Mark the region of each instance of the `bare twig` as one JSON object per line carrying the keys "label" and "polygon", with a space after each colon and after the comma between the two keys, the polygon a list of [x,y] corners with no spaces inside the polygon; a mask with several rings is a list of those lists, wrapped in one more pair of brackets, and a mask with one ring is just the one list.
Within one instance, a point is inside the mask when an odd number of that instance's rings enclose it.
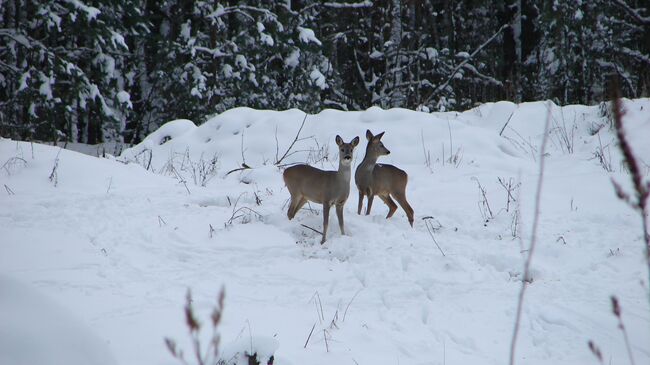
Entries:
{"label": "bare twig", "polygon": [[[220,336],[218,332],[218,327],[221,321],[224,305],[225,292],[222,287],[218,296],[216,305],[213,309],[210,319],[212,330],[212,335],[210,340],[205,348],[205,352],[201,352],[201,339],[200,341],[201,324],[196,317],[192,304],[192,297],[189,288],[186,297],[186,303],[184,310],[185,321],[188,328],[192,345],[192,349],[198,365],[207,365],[219,363],[219,352]],[[179,349],[175,341],[167,337],[164,339],[165,344],[171,355],[184,365],[189,365],[188,361],[185,359],[183,350]]]}
{"label": "bare twig", "polygon": [[329,352],[329,348],[327,338],[327,332],[324,328],[323,331],[324,339],[326,347],[326,352]]}
{"label": "bare twig", "polygon": [[5,189],[9,196],[10,195],[15,195],[15,194],[12,189],[10,189],[5,183],[4,185]]}
{"label": "bare twig", "polygon": [[7,175],[11,175],[12,170],[17,166],[20,165],[23,167],[27,166],[27,161],[20,157],[13,157],[9,159],[0,167],[3,169],[7,172]]}
{"label": "bare twig", "polygon": [[435,238],[434,233],[433,235],[434,228],[431,222],[429,221],[434,218],[432,217],[426,216],[428,217],[424,217],[421,219],[425,221],[425,225],[430,236],[437,247],[443,256],[444,257],[446,256]]}
{"label": "bare twig", "polygon": [[510,204],[511,202],[515,202],[517,201],[515,197],[513,196],[512,192],[517,189],[520,185],[520,183],[515,184],[512,178],[509,178],[507,182],[506,182],[505,178],[498,177],[498,181],[501,186],[506,190],[507,196],[506,212],[509,212]]}
{"label": "bare twig", "polygon": [[363,289],[359,289],[351,299],[347,305],[343,315],[343,320],[342,320],[344,323],[346,316],[347,312],[349,308],[353,301],[361,291]]}
{"label": "bare twig", "polygon": [[241,151],[242,161],[242,165],[244,165],[246,164],[245,157],[244,140],[244,135],[245,129],[242,129],[241,138]]}
{"label": "bare twig", "polygon": [[311,337],[316,325],[316,322],[315,322],[311,330],[303,347],[304,348],[306,348]]}
{"label": "bare twig", "polygon": [[[249,220],[250,218],[250,214],[254,214],[258,219],[262,219],[263,215],[260,213],[248,207],[239,207],[233,211],[232,215],[227,222],[227,224],[232,224],[234,220],[244,216],[244,214],[241,214],[237,215],[237,213],[244,212],[244,211],[248,212],[249,216]],[[250,222],[250,220],[243,222],[246,223]]]}
{"label": "bare twig", "polygon": [[227,176],[232,173],[238,171],[246,170],[247,169],[251,169],[251,167],[244,163],[243,163],[241,168],[238,168],[228,171],[225,176]]}
{"label": "bare twig", "polygon": [[316,291],[310,300],[311,301],[313,300],[316,306],[316,310],[318,315],[319,320],[321,324],[324,319],[324,314],[321,300],[318,291]]}
{"label": "bare twig", "polygon": [[599,348],[592,340],[588,341],[588,346],[593,355],[598,359],[600,364],[603,365],[604,365],[604,363],[602,353]]}
{"label": "bare twig", "polygon": [[530,269],[537,239],[537,232],[540,214],[541,195],[545,163],[545,152],[548,138],[551,115],[551,107],[549,103],[547,110],[547,116],[544,129],[544,133],[541,147],[540,156],[539,172],[535,197],[535,205],[530,243],[526,260],[524,266],[524,273],[521,288],[519,294],[514,329],[511,343],[509,364],[512,365],[515,363],[515,353],[521,318],[525,292],[528,283],[531,282],[530,273]]}
{"label": "bare twig", "polygon": [[426,104],[436,95],[442,90],[444,90],[447,86],[455,77],[459,70],[467,64],[477,54],[485,47],[491,43],[501,32],[509,26],[509,24],[505,24],[500,27],[498,31],[477,48],[465,59],[461,62],[454,68],[446,81],[435,88],[430,95],[426,98],[422,104]]}
{"label": "bare twig", "polygon": [[53,168],[51,173],[49,176],[49,180],[54,183],[55,188],[58,184],[58,173],[57,173],[59,161],[59,155],[61,151],[60,147],[55,159]]}
{"label": "bare twig", "polygon": [[515,113],[515,111],[512,111],[508,119],[501,129],[499,133],[499,136],[502,136],[503,133],[506,127],[507,127]]}
{"label": "bare twig", "polygon": [[622,9],[636,22],[641,25],[650,25],[650,16],[644,16],[639,13],[637,9],[634,9],[623,0],[614,0],[614,3]]}
{"label": "bare twig", "polygon": [[650,280],[650,234],[647,220],[648,212],[648,207],[647,202],[650,195],[650,183],[644,182],[643,175],[638,160],[632,151],[632,149],[627,139],[623,124],[623,118],[624,112],[622,106],[618,88],[616,84],[613,90],[613,99],[612,104],[614,119],[614,126],[624,162],[629,169],[635,193],[634,199],[628,194],[612,179],[613,184],[617,194],[620,199],[626,201],[630,206],[638,211],[642,220],[643,240],[645,244],[645,251],[649,278]]}
{"label": "bare twig", "polygon": [[311,227],[304,224],[302,224],[300,225],[315,232],[321,235],[323,235],[323,233]]}
{"label": "bare twig", "polygon": [[307,113],[305,113],[305,115],[300,127],[295,136],[294,139],[285,152],[280,158],[276,160],[275,165],[280,165],[284,159],[288,156],[291,150],[294,145],[299,139],[300,134],[303,128],[307,118]]}
{"label": "bare twig", "polygon": [[430,171],[430,172],[434,172],[433,171],[431,168],[431,158],[430,151],[426,149],[424,138],[423,130],[421,130],[421,139],[424,157],[425,165]]}
{"label": "bare twig", "polygon": [[488,200],[486,191],[482,185],[477,177],[472,177],[472,179],[476,181],[478,186],[480,195],[478,203],[479,210],[483,218],[485,223],[489,222],[490,220],[494,218],[494,215],[489,204],[489,200]]}
{"label": "bare twig", "polygon": [[[602,145],[602,141],[599,132],[597,134],[599,145],[594,153],[594,157],[597,158],[600,164],[606,172],[613,172],[613,168],[611,162],[611,155],[609,152],[609,144],[605,146]],[[605,152],[605,148],[607,148],[607,155]]]}
{"label": "bare twig", "polygon": [[629,359],[631,365],[635,365],[635,363],[631,348],[630,343],[627,332],[622,320],[621,312],[621,308],[619,304],[618,300],[616,296],[611,296],[612,307],[612,311],[617,318],[619,323],[618,327],[622,331],[624,338]]}

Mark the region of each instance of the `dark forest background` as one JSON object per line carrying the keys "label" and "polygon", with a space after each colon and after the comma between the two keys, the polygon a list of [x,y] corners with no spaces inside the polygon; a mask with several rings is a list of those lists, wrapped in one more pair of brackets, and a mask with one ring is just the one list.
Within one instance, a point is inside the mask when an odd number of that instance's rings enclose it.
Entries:
{"label": "dark forest background", "polygon": [[164,122],[183,117],[201,123],[209,116],[237,106],[271,109],[299,108],[314,113],[326,108],[360,110],[376,105],[384,108],[399,107],[428,111],[463,110],[483,102],[505,100],[517,102],[550,99],[559,104],[592,104],[605,100],[608,80],[616,77],[625,97],[641,97],[650,95],[650,0],[501,1],[461,0],[364,0],[333,1],[287,0],[214,1],[168,0],[56,0],[50,1],[0,0],[0,136],[18,139],[94,143],[106,141],[137,142]]}

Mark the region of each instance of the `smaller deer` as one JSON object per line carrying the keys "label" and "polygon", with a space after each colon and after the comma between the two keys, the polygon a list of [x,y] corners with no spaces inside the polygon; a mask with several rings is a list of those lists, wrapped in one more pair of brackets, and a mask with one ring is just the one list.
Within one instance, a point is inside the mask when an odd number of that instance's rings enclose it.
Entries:
{"label": "smaller deer", "polygon": [[359,191],[358,214],[361,214],[364,195],[368,196],[366,215],[370,214],[374,196],[379,196],[389,209],[387,219],[391,217],[398,208],[392,198],[396,200],[405,212],[410,225],[413,226],[414,218],[414,211],[407,201],[405,191],[408,179],[408,176],[406,172],[392,165],[384,164],[377,164],[377,160],[379,156],[391,154],[381,141],[384,131],[374,137],[370,130],[367,130],[366,135],[368,142],[364,159],[356,169],[355,178],[355,182]]}
{"label": "smaller deer", "polygon": [[337,135],[336,142],[339,148],[339,171],[324,171],[305,164],[297,165],[287,168],[283,174],[283,179],[290,193],[291,199],[287,214],[290,221],[307,201],[323,204],[323,228],[321,244],[325,243],[328,226],[330,206],[335,205],[341,234],[345,236],[343,213],[343,207],[349,195],[351,174],[351,166],[353,151],[359,142],[359,136],[355,137],[350,143],[344,143],[341,137]]}

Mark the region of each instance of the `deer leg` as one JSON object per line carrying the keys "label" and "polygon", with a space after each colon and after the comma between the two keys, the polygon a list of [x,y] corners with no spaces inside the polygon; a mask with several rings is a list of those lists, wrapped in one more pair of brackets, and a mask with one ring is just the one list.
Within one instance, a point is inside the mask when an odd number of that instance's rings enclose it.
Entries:
{"label": "deer leg", "polygon": [[288,219],[290,220],[295,216],[295,212],[296,200],[294,197],[291,197],[291,198],[288,209],[287,214]]}
{"label": "deer leg", "polygon": [[360,189],[359,191],[359,195],[358,208],[358,215],[360,215],[362,210],[364,194],[363,193]]}
{"label": "deer leg", "polygon": [[391,218],[397,209],[397,206],[393,200],[391,199],[390,195],[386,194],[388,195],[379,195],[383,202],[388,206],[389,210],[388,215],[387,213],[386,219]]}
{"label": "deer leg", "polygon": [[324,204],[323,202],[323,229],[322,236],[321,245],[326,241],[326,237],[328,225],[329,217],[330,206],[329,202],[325,202]]}
{"label": "deer leg", "polygon": [[289,206],[288,215],[289,220],[293,219],[299,210],[307,203],[307,199],[303,198],[305,197],[299,197],[301,198],[295,197],[297,198],[292,198]]}
{"label": "deer leg", "polygon": [[414,212],[412,208],[406,199],[406,197],[404,193],[397,193],[393,195],[394,197],[405,212],[407,216],[410,225],[413,226],[414,218]]}
{"label": "deer leg", "polygon": [[344,226],[343,209],[344,205],[339,203],[337,203],[336,208],[336,212],[339,224],[340,230],[342,235],[345,235]]}
{"label": "deer leg", "polygon": [[366,215],[369,215],[371,210],[372,205],[374,198],[374,194],[370,193],[372,194],[368,194],[368,201],[366,211]]}
{"label": "deer leg", "polygon": [[297,212],[309,201],[306,198],[302,197],[296,205],[294,215],[298,213]]}

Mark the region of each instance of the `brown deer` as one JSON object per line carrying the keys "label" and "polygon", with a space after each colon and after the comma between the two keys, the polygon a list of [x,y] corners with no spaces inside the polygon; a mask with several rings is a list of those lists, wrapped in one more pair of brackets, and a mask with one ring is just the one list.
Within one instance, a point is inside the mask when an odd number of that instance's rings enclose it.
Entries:
{"label": "brown deer", "polygon": [[339,148],[339,171],[324,171],[311,166],[302,164],[293,166],[286,169],[283,174],[284,181],[290,193],[291,199],[287,214],[290,221],[307,201],[323,204],[323,228],[321,244],[325,243],[328,226],[330,206],[335,205],[341,234],[345,236],[343,214],[343,207],[349,195],[351,174],[351,166],[353,151],[359,142],[359,136],[355,137],[350,143],[344,143],[341,137],[337,135],[336,142]]}
{"label": "brown deer", "polygon": [[370,214],[374,196],[379,196],[389,209],[388,215],[385,218],[390,218],[398,208],[392,198],[396,200],[405,212],[410,225],[413,226],[414,218],[414,211],[407,201],[405,191],[408,179],[408,176],[406,172],[392,165],[384,164],[377,164],[377,160],[379,156],[391,154],[381,141],[384,132],[375,136],[367,129],[366,136],[368,142],[364,159],[356,169],[355,178],[355,182],[359,191],[358,214],[361,214],[364,195],[368,197],[366,215]]}

